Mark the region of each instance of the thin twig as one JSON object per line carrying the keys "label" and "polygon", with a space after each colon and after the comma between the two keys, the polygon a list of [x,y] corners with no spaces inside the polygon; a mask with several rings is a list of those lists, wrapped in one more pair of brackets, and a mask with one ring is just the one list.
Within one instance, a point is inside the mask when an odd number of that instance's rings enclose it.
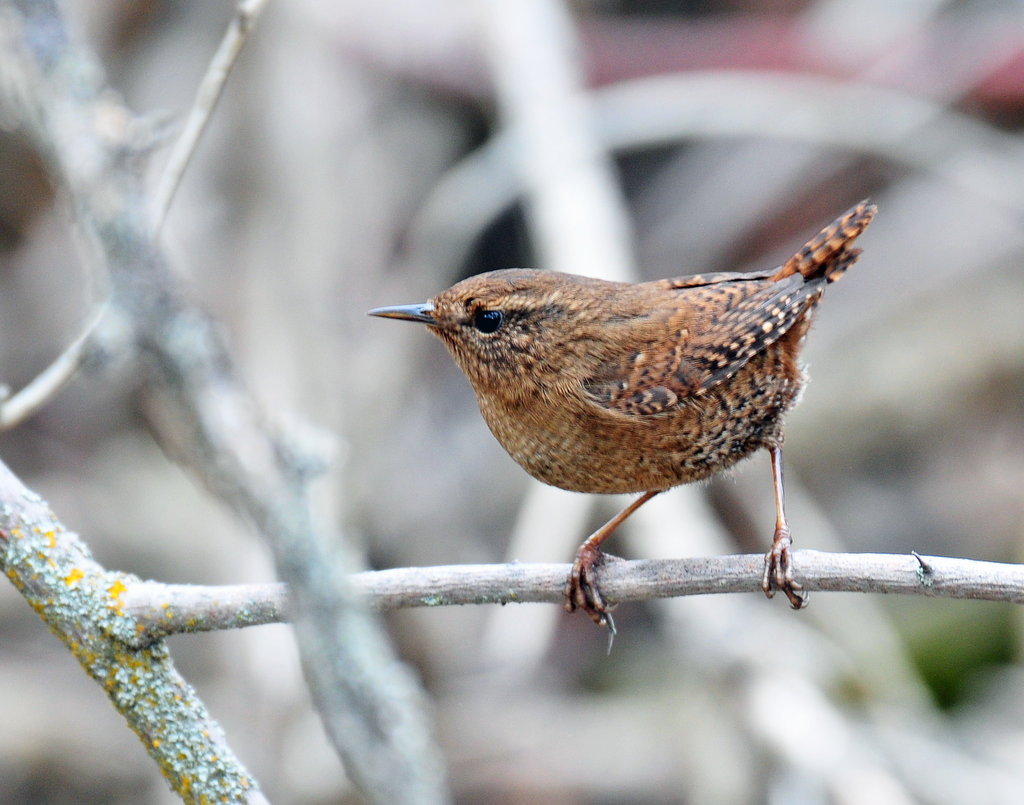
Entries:
{"label": "thin twig", "polygon": [[[1024,604],[1024,565],[907,554],[841,553],[800,550],[794,552],[794,565],[804,590],[896,594]],[[563,603],[565,582],[571,567],[566,564],[508,563],[504,564],[415,567],[362,572],[352,576],[353,586],[378,610],[478,604]],[[136,619],[140,644],[171,633],[209,631],[287,621],[287,591],[283,583],[225,586],[167,585],[149,581],[130,584],[124,596],[124,611]],[[603,595],[618,604],[674,597],[723,593],[760,593],[764,558],[760,553],[728,556],[628,561],[609,556],[599,571]],[[930,568],[924,580],[921,566]]]}
{"label": "thin twig", "polygon": [[156,189],[153,205],[153,233],[158,234],[162,228],[175,193],[202,134],[222,93],[230,72],[235,64],[248,35],[254,28],[267,0],[239,0],[236,11],[198,89],[194,102],[180,135],[172,148]]}
{"label": "thin twig", "polygon": [[80,334],[54,362],[18,392],[0,404],[0,431],[13,428],[35,413],[55,396],[60,389],[73,377],[88,356],[91,337],[107,309],[107,305],[103,304],[97,311]]}

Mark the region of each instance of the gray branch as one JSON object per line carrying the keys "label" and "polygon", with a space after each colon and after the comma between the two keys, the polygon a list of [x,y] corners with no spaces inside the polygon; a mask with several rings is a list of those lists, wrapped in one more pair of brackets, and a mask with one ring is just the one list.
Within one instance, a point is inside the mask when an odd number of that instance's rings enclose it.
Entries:
{"label": "gray branch", "polygon": [[[1024,604],[1024,565],[909,554],[837,553],[798,549],[793,556],[799,582],[808,591],[879,593],[994,601]],[[407,608],[461,605],[532,603],[561,604],[570,564],[509,563],[401,568],[357,573],[351,579],[353,587],[376,609],[384,611]],[[136,621],[135,641],[139,646],[172,633],[210,631],[288,621],[288,590],[282,583],[222,586],[170,585],[149,581],[130,584],[124,596],[125,611]],[[761,593],[762,554],[727,556],[626,561],[609,555],[599,571],[603,594],[615,604],[674,597],[723,593]]]}
{"label": "gray branch", "polygon": [[172,201],[201,136],[209,121],[247,37],[252,32],[267,0],[238,0],[236,11],[197,91],[193,106],[189,112],[182,131],[171,150],[157,186],[153,206],[153,228],[157,233],[161,230]]}

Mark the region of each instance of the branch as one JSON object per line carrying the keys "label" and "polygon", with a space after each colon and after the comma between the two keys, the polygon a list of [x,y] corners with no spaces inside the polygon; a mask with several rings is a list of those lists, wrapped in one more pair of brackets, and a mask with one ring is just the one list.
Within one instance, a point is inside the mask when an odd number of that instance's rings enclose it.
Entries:
{"label": "branch", "polygon": [[54,362],[18,392],[2,402],[0,406],[0,431],[13,428],[31,416],[56,395],[89,358],[93,335],[107,309],[107,305],[102,305],[80,334]]}
{"label": "branch", "polygon": [[552,270],[625,281],[635,273],[628,211],[609,150],[594,131],[591,97],[587,90],[577,36],[569,10],[563,0],[489,0],[481,5],[486,49],[504,125],[504,135],[512,141],[512,166],[522,179],[531,234],[539,253],[540,263]]}
{"label": "branch", "polygon": [[[1024,209],[1024,187],[1013,179],[1021,173],[1017,138],[971,116],[911,94],[865,84],[810,76],[709,70],[628,81],[594,90],[590,96],[595,136],[601,148],[621,153],[681,144],[692,140],[761,138],[835,148],[876,156],[925,173],[1019,215]],[[412,223],[409,250],[428,263],[462,265],[480,231],[526,190],[525,178],[516,171],[514,138],[503,130],[449,171],[436,185]]]}
{"label": "branch", "polygon": [[[834,553],[799,549],[794,552],[794,569],[805,590],[814,591],[914,594],[935,597],[999,601],[1024,604],[1024,565],[906,554]],[[571,566],[567,564],[508,564],[395,569],[363,573],[355,577],[357,588],[370,597],[374,606],[382,610],[424,606],[496,603],[563,603],[564,586]],[[616,604],[690,595],[755,592],[760,594],[764,560],[763,553],[730,556],[626,561],[609,555],[600,569],[601,592]]]}
{"label": "branch", "polygon": [[122,598],[124,612],[134,621],[135,629],[129,640],[134,647],[143,647],[172,634],[215,631],[276,623],[284,623],[289,621],[287,585],[279,583],[209,586],[178,584],[166,584],[153,581],[135,581],[128,584]]}
{"label": "branch", "polygon": [[[1024,603],[1024,565],[910,554],[838,553],[802,550],[794,551],[794,566],[805,591],[858,592]],[[563,564],[509,563],[402,568],[357,573],[351,578],[354,587],[380,612],[408,608],[481,604],[564,603],[564,587],[571,565]],[[148,581],[129,584],[123,598],[125,612],[135,620],[135,641],[140,645],[173,633],[209,631],[287,621],[288,615],[287,588],[282,584],[214,586],[170,585]],[[664,598],[721,593],[761,593],[763,554],[629,561],[608,555],[600,570],[601,587],[605,597],[617,604]]]}
{"label": "branch", "polygon": [[0,568],[103,690],[139,738],[175,791],[186,801],[263,803],[256,782],[227,745],[223,732],[189,684],[178,673],[163,642],[151,642],[143,648],[132,648],[136,624],[123,612],[122,595],[135,580],[125,574],[107,570],[94,561],[84,543],[60,523],[39,496],[31,492],[0,461]]}
{"label": "branch", "polygon": [[308,481],[323,461],[273,430],[241,376],[219,325],[191,302],[158,246],[147,215],[151,199],[134,136],[140,123],[107,86],[96,57],[71,38],[53,2],[26,3],[24,16],[11,2],[0,2],[0,86],[74,210],[76,224],[111,276],[111,304],[130,326],[139,363],[137,380],[144,394],[144,413],[165,449],[192,470],[211,492],[256,525],[272,549],[280,576],[289,583],[294,597],[295,628],[305,676],[327,732],[343,759],[350,778],[372,802],[444,803],[450,801],[443,761],[434,741],[424,693],[411,671],[399,662],[381,626],[350,587],[347,576],[359,564],[312,504]]}
{"label": "branch", "polygon": [[174,195],[202,134],[222,93],[229,75],[239,55],[248,35],[253,30],[267,0],[239,0],[235,13],[198,89],[197,94],[182,131],[172,149],[158,183],[153,206],[153,231],[157,234],[161,230]]}

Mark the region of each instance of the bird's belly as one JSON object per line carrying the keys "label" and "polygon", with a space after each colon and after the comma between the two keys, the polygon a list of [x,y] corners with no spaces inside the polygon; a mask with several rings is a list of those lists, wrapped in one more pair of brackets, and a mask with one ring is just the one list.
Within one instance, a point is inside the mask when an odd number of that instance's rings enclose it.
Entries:
{"label": "bird's belly", "polygon": [[566,405],[524,407],[514,416],[507,410],[496,416],[482,405],[482,412],[496,438],[517,463],[541,481],[566,490],[593,493],[630,493],[666,489],[680,484],[701,480],[728,468],[759,449],[781,441],[781,416],[796,402],[802,383],[801,375],[764,378],[742,370],[727,382],[688,399],[674,410],[653,416],[615,414],[591,405],[569,409]]}

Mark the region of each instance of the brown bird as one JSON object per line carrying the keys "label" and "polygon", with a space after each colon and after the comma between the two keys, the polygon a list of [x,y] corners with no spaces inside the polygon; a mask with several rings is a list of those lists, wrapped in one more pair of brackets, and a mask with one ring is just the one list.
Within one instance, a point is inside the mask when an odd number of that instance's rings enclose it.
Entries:
{"label": "brown bird", "polygon": [[871,221],[877,208],[865,200],[842,215],[807,243],[781,267],[749,273],[713,273],[631,284],[538,270],[505,269],[470,277],[423,304],[373,309],[370,315],[421,322],[443,341],[473,386],[481,411],[492,433],[515,461],[540,481],[568,490],[592,493],[644,493],[580,545],[566,588],[566,609],[584,609],[596,623],[615,629],[596,579],[602,544],[627,517],[656,494],[677,485],[708,478],[764,447],[771,455],[777,517],[772,547],[766,555],[762,586],[769,598],[777,586],[797,609],[806,601],[793,573],[790,530],[785,516],[782,462],[782,417],[797,401],[807,379],[797,359],[815,309],[827,284],[836,281],[861,253],[851,245]]}

